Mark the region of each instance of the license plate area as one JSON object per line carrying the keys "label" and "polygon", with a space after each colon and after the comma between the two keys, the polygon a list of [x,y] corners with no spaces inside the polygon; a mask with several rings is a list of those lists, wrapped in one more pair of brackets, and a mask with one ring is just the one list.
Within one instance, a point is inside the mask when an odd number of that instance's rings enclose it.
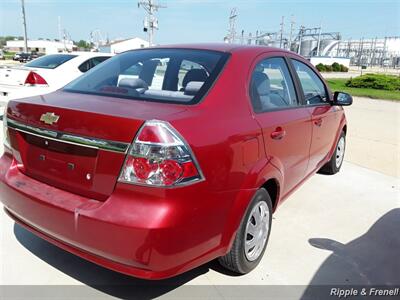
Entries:
{"label": "license plate area", "polygon": [[[20,133],[25,145],[25,151],[20,151],[25,173],[39,180],[48,182],[49,184],[76,192],[86,192],[92,190],[97,163],[98,150],[73,144],[69,144],[24,133]],[[20,142],[20,150],[22,150]]]}

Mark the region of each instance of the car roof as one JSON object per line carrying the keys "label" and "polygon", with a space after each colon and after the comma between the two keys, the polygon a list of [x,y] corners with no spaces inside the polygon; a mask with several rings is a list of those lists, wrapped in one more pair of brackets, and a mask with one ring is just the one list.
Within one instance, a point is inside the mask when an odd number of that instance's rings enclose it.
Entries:
{"label": "car roof", "polygon": [[89,57],[106,56],[112,56],[115,54],[109,53],[98,52],[94,52],[74,51],[76,52],[62,53],[57,53],[60,54],[67,54],[81,56]]}
{"label": "car roof", "polygon": [[172,49],[170,48],[189,49],[207,50],[225,52],[229,53],[240,52],[250,52],[254,54],[269,52],[273,52],[294,53],[289,51],[279,48],[265,46],[259,45],[245,45],[241,44],[221,43],[193,43],[189,44],[179,44],[161,45],[150,48],[165,48]]}

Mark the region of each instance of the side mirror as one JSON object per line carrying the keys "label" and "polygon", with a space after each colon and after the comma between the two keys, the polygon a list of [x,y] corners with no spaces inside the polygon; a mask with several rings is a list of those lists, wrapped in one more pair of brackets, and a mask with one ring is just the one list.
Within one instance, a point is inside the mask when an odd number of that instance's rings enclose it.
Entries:
{"label": "side mirror", "polygon": [[353,99],[351,95],[347,93],[341,92],[336,91],[334,94],[332,105],[344,106],[348,106],[352,104],[353,103]]}

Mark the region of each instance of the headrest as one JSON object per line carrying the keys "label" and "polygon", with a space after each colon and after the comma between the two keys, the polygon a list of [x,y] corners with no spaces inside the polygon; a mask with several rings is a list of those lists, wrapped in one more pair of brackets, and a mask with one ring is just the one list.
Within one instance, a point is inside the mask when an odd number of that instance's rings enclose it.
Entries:
{"label": "headrest", "polygon": [[190,69],[186,74],[183,80],[182,85],[185,88],[188,83],[194,81],[199,81],[204,82],[207,80],[208,76],[205,70],[201,69]]}
{"label": "headrest", "polygon": [[195,95],[201,88],[204,83],[205,82],[199,81],[189,81],[184,89],[184,95]]}
{"label": "headrest", "polygon": [[252,80],[252,88],[256,90],[259,96],[264,96],[270,94],[270,80],[268,76],[265,73],[257,71],[253,73]]}
{"label": "headrest", "polygon": [[126,77],[128,78],[124,78],[120,79],[119,84],[118,82],[118,87],[123,87],[135,89],[140,89],[140,88],[144,89],[148,89],[148,84],[143,80],[139,78],[132,78]]}

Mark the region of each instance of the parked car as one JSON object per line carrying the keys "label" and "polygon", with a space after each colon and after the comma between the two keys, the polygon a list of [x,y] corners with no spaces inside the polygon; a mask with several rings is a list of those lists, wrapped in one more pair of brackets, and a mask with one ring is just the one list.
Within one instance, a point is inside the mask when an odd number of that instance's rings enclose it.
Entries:
{"label": "parked car", "polygon": [[22,52],[18,52],[14,54],[13,59],[13,60],[18,61],[19,61],[20,56]]}
{"label": "parked car", "polygon": [[[171,277],[217,258],[223,266],[237,273],[246,273],[255,268],[263,256],[271,230],[272,214],[282,202],[308,178],[318,171],[333,175],[341,169],[344,155],[347,127],[343,106],[352,104],[351,95],[339,92],[332,94],[324,80],[313,66],[301,56],[284,50],[259,46],[241,46],[225,44],[199,45],[195,44],[135,50],[119,54],[54,93],[10,101],[8,105],[5,123],[5,153],[0,160],[0,198],[8,214],[18,223],[44,239],[68,251],[107,268],[141,278],[156,279]],[[153,84],[154,76],[163,76],[162,84]]]}
{"label": "parked car", "polygon": [[46,54],[35,51],[31,51],[30,54],[32,59],[35,59],[45,55]]}
{"label": "parked car", "polygon": [[24,63],[32,60],[33,59],[31,53],[20,53],[18,60],[19,62]]}
{"label": "parked car", "polygon": [[51,54],[40,57],[22,66],[15,67],[11,67],[0,69],[0,101],[6,101],[20,97],[25,97],[39,95],[49,93],[61,88],[93,67],[111,57],[111,54],[107,53],[78,52],[76,53],[69,53]]}

